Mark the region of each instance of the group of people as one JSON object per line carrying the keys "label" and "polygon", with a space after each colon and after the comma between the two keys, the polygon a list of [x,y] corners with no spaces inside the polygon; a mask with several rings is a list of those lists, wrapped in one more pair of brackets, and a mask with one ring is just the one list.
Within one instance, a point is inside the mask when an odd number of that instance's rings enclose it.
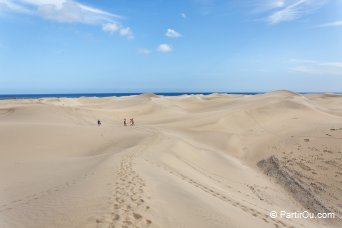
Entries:
{"label": "group of people", "polygon": [[[134,126],[135,124],[134,119],[132,118],[130,118],[130,126]],[[123,121],[124,125],[124,126],[128,126],[127,123],[127,121],[125,117],[124,119],[124,123]]]}
{"label": "group of people", "polygon": [[[129,125],[132,126],[136,125],[135,124],[134,119],[133,118],[129,118],[131,119],[128,121],[130,121]],[[126,118],[124,118],[124,123],[123,121],[124,126],[128,126]],[[99,127],[102,125],[101,121],[99,120],[98,119],[97,123]]]}

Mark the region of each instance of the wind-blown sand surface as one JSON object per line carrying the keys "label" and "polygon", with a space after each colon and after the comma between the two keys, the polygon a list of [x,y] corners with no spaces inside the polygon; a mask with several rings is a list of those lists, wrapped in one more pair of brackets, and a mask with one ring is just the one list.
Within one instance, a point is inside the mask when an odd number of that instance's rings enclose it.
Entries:
{"label": "wind-blown sand surface", "polygon": [[[137,96],[104,98],[0,100],[0,228],[13,227],[37,228],[56,227],[160,227],[164,228],[261,227],[341,227],[342,201],[342,95],[318,94],[301,95],[285,91],[278,91],[259,95],[187,95],[175,97],[166,97],[147,94]],[[313,212],[334,212],[336,219],[301,219],[271,218],[268,213],[282,210],[293,212],[307,210]],[[122,123],[124,117],[136,119],[136,127],[124,127]],[[99,128],[96,123],[98,118],[104,124]]]}

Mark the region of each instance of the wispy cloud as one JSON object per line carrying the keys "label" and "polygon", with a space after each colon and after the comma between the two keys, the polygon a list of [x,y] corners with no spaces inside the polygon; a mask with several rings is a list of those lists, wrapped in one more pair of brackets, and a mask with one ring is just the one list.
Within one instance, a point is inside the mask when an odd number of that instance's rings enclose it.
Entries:
{"label": "wispy cloud", "polygon": [[167,53],[172,51],[173,49],[174,48],[170,45],[166,44],[160,44],[157,49],[157,51],[164,53]]}
{"label": "wispy cloud", "polygon": [[33,11],[24,5],[22,3],[11,0],[0,0],[0,12],[3,11],[19,13],[31,14],[35,13]]}
{"label": "wispy cloud", "polygon": [[290,68],[290,71],[295,72],[309,74],[321,74],[321,70],[320,70],[316,68],[305,66],[297,66]]}
{"label": "wispy cloud", "polygon": [[171,29],[167,29],[166,34],[165,32],[165,36],[172,38],[178,38],[182,36],[180,33],[175,31],[176,30]]}
{"label": "wispy cloud", "polygon": [[43,17],[50,20],[60,22],[72,22],[90,24],[95,24],[100,23],[106,21],[111,21],[116,16],[106,12],[94,9],[90,7],[87,7],[76,2],[68,1],[63,3],[59,8],[59,6],[46,4],[38,5],[37,10],[38,14]]}
{"label": "wispy cloud", "polygon": [[263,21],[265,21],[269,24],[274,25],[285,22],[293,21],[304,17],[314,13],[330,1],[328,0],[252,0],[256,3],[251,5],[255,8],[251,11],[255,14],[263,14]]}
{"label": "wispy cloud", "polygon": [[322,24],[315,26],[316,28],[325,27],[333,27],[342,26],[342,20],[338,20],[338,21],[331,22],[323,24]]}
{"label": "wispy cloud", "polygon": [[24,14],[41,17],[47,20],[63,23],[78,23],[85,24],[102,25],[103,31],[112,33],[117,31],[121,35],[131,39],[134,37],[131,28],[122,26],[117,22],[124,18],[119,15],[115,14],[81,3],[75,0],[0,0],[0,11],[11,13]]}
{"label": "wispy cloud", "polygon": [[320,61],[308,59],[291,59],[290,62],[292,63],[307,64],[311,64],[321,66],[329,66],[338,67],[342,68],[342,62],[338,62],[324,61]]}
{"label": "wispy cloud", "polygon": [[277,24],[282,22],[295,20],[300,18],[306,15],[313,13],[320,8],[329,1],[325,0],[319,0],[321,1],[313,0],[298,0],[288,5],[284,4],[282,8],[272,13],[267,19],[270,24]]}
{"label": "wispy cloud", "polygon": [[87,24],[96,24],[113,21],[113,20],[121,18],[121,16],[107,12],[103,10],[80,3],[74,0],[0,0],[0,10],[5,11],[17,13],[23,13],[30,14],[42,17],[49,20],[60,22],[82,23]]}
{"label": "wispy cloud", "polygon": [[301,64],[314,64],[318,63],[318,61],[310,59],[293,59],[289,60],[290,63]]}
{"label": "wispy cloud", "polygon": [[290,67],[290,71],[292,72],[296,72],[308,74],[330,75],[341,75],[342,77],[342,62],[334,61],[318,61],[314,60],[298,59],[292,59],[294,60],[290,60],[290,62],[295,64],[295,66]]}
{"label": "wispy cloud", "polygon": [[322,66],[328,66],[342,68],[342,62],[324,62],[319,64]]}
{"label": "wispy cloud", "polygon": [[268,12],[271,10],[273,10],[285,6],[285,0],[256,0],[258,1],[253,1],[251,2],[253,9],[252,8],[252,13],[261,13]]}
{"label": "wispy cloud", "polygon": [[181,17],[184,19],[188,18],[186,17],[188,16],[184,13],[181,13]]}

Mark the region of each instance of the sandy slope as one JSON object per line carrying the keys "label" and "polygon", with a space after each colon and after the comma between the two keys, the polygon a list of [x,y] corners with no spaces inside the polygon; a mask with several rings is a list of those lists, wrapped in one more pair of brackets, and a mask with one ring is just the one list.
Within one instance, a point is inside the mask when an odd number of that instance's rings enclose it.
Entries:
{"label": "sandy slope", "polygon": [[[146,94],[138,96],[103,98],[8,100],[0,100],[0,227],[206,227],[341,227],[342,221],[342,95],[318,94],[300,95],[285,90],[253,96],[212,94],[207,96],[199,95],[168,97]],[[334,212],[337,219],[303,219],[270,218],[269,213],[274,210],[292,212],[308,210],[315,212]],[[122,119],[134,117],[137,123],[135,127],[123,127]],[[101,119],[104,124],[100,127],[96,126],[97,119]]]}

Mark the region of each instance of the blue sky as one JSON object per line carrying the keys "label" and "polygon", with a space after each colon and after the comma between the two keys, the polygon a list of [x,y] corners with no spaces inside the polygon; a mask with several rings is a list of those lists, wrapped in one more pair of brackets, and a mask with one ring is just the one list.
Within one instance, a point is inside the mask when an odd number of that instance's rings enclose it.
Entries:
{"label": "blue sky", "polygon": [[171,0],[100,0],[0,0],[0,94],[16,93],[129,92],[233,91],[268,91],[282,89],[305,92],[310,91],[342,91],[342,0]]}

